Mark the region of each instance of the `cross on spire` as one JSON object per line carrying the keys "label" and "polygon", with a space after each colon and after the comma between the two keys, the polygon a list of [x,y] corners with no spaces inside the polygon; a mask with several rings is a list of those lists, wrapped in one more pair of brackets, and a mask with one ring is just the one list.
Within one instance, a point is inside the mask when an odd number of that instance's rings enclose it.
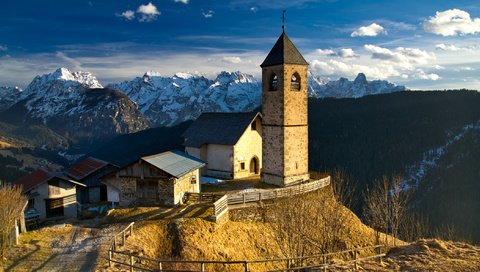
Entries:
{"label": "cross on spire", "polygon": [[282,15],[282,32],[285,32],[285,14],[286,10],[283,10]]}

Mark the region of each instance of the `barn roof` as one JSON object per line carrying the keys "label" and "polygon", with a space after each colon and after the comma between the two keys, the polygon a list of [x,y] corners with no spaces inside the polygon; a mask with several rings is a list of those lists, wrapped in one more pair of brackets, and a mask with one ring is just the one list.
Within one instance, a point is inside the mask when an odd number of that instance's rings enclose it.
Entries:
{"label": "barn roof", "polygon": [[200,168],[206,165],[204,162],[198,159],[183,152],[175,150],[176,151],[169,151],[154,155],[140,158],[144,161],[160,169],[177,178],[181,177],[186,174],[192,171]]}
{"label": "barn roof", "polygon": [[109,163],[92,157],[88,157],[88,158],[76,163],[65,170],[64,173],[71,177],[77,179],[75,180],[80,180],[100,169],[109,164]]}
{"label": "barn roof", "polygon": [[70,182],[79,185],[84,186],[86,186],[81,183],[74,181],[70,179],[66,176],[61,173],[51,172],[41,169],[39,169],[15,181],[14,184],[23,186],[23,191],[27,191],[33,187],[37,186],[54,178],[58,178],[68,182]]}
{"label": "barn roof", "polygon": [[248,112],[244,113],[203,113],[183,134],[185,141],[185,146],[194,147],[199,147],[205,144],[235,145],[243,134],[246,129],[254,119],[254,118],[261,113],[255,112]]}
{"label": "barn roof", "polygon": [[307,61],[306,61],[298,50],[286,34],[287,33],[283,32],[269,53],[264,61],[260,66],[264,67],[282,64],[291,64],[308,65]]}

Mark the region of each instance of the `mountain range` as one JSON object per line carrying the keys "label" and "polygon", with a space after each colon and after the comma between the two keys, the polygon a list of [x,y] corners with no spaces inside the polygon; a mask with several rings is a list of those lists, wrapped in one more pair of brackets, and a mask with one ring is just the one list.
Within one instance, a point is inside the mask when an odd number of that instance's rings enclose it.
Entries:
{"label": "mountain range", "polygon": [[[127,133],[135,131],[151,126],[170,126],[196,118],[203,112],[239,112],[250,111],[261,106],[261,82],[253,76],[239,72],[221,72],[213,80],[203,76],[177,72],[173,77],[166,77],[154,72],[147,72],[141,77],[103,87],[93,74],[86,72],[72,72],[65,68],[59,68],[53,73],[35,77],[25,90],[14,87],[0,87],[0,111],[4,111],[3,115],[8,115],[8,112],[23,110],[22,120],[37,120],[44,124],[53,124],[55,119],[70,118],[77,116],[82,126],[103,116],[112,121],[112,127],[103,132]],[[353,82],[343,77],[336,81],[327,82],[309,73],[309,96],[314,97],[352,97],[356,98],[372,94],[387,93],[406,90],[405,86],[398,86],[383,80],[367,81],[365,75],[360,73]],[[97,105],[89,104],[92,99],[98,99],[102,97],[104,102]],[[129,121],[133,119],[139,121],[138,127]],[[62,132],[70,130],[67,128]]]}

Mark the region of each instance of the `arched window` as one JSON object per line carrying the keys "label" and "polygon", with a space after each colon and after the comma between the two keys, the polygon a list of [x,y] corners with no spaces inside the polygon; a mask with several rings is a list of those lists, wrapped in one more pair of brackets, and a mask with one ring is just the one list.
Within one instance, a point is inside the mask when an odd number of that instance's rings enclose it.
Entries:
{"label": "arched window", "polygon": [[278,85],[278,79],[277,75],[273,73],[270,78],[269,87],[269,91],[277,91]]}
{"label": "arched window", "polygon": [[296,71],[292,76],[291,80],[290,89],[296,91],[300,91],[300,79],[301,79],[298,73]]}

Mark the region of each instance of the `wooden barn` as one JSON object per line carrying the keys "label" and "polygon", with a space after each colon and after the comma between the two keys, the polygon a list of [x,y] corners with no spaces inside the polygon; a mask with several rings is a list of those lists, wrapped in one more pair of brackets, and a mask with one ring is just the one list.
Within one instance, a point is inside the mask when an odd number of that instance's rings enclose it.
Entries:
{"label": "wooden barn", "polygon": [[170,151],[145,157],[144,157],[104,177],[103,182],[107,187],[108,201],[117,202],[122,206],[134,204],[158,204],[170,206],[181,204],[185,192],[189,192],[200,193],[200,179],[199,169],[206,164],[198,159],[180,151]]}
{"label": "wooden barn", "polygon": [[202,171],[202,175],[228,179],[236,179],[259,175],[262,168],[262,115],[258,112],[249,112],[245,113],[204,113],[183,133],[185,149],[185,152],[201,160],[206,162],[206,166]]}
{"label": "wooden barn", "polygon": [[35,209],[40,215],[40,219],[64,217],[77,217],[77,204],[76,193],[78,187],[85,187],[85,185],[73,180],[61,173],[51,173],[44,170],[37,170],[29,174],[14,182],[14,184],[23,186],[23,192],[27,195],[28,199],[27,209]]}
{"label": "wooden barn", "polygon": [[89,157],[76,163],[71,166],[64,171],[65,174],[72,179],[87,186],[78,189],[77,196],[78,201],[82,204],[96,203],[102,201],[107,201],[107,191],[106,186],[102,183],[100,178],[118,169],[118,167],[102,160],[91,157]]}

